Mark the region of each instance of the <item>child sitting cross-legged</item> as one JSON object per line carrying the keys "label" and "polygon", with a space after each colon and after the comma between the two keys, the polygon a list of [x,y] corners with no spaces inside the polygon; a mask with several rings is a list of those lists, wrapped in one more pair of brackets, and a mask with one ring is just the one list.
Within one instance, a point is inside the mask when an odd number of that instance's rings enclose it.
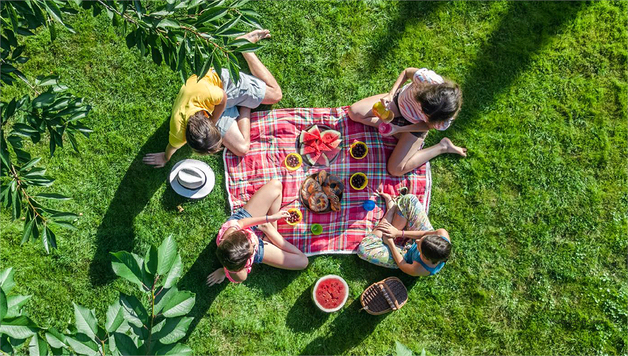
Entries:
{"label": "child sitting cross-legged", "polygon": [[440,271],[449,257],[451,250],[451,244],[448,232],[444,229],[433,230],[422,204],[416,196],[410,194],[399,197],[396,204],[389,194],[379,193],[384,199],[388,210],[385,215],[373,231],[365,236],[358,247],[358,256],[370,263],[389,268],[398,268],[412,276],[423,276],[432,275]]}
{"label": "child sitting cross-legged", "polygon": [[[222,225],[217,237],[218,247],[216,251],[217,258],[223,266],[209,275],[206,282],[210,286],[223,282],[226,276],[231,282],[240,283],[246,279],[254,264],[262,263],[282,269],[297,270],[305,269],[308,264],[308,257],[293,245],[285,240],[277,230],[277,221],[291,216],[287,211],[281,210],[282,194],[282,185],[280,181],[272,179],[258,190],[244,206],[233,213],[226,223]],[[261,240],[252,229],[258,229],[265,234],[266,238]]]}

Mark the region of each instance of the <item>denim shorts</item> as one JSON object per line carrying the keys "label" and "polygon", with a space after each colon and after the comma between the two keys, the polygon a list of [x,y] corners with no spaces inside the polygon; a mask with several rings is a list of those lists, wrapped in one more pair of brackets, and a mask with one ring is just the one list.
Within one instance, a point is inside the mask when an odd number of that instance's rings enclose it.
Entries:
{"label": "denim shorts", "polygon": [[[232,214],[226,221],[235,220],[240,220],[246,218],[252,218],[251,214],[243,207],[241,207]],[[262,263],[263,258],[264,254],[264,241],[258,235],[257,237],[259,240],[259,245],[254,257],[253,263],[258,264]],[[257,227],[253,226],[255,227],[250,227],[254,231],[258,231]]]}
{"label": "denim shorts", "polygon": [[217,127],[223,137],[231,126],[239,116],[239,112],[236,106],[243,106],[253,109],[259,106],[263,100],[266,92],[266,83],[252,75],[241,72],[239,81],[236,84],[232,79],[228,70],[223,68],[221,71],[220,76],[227,99],[225,110],[217,123]]}

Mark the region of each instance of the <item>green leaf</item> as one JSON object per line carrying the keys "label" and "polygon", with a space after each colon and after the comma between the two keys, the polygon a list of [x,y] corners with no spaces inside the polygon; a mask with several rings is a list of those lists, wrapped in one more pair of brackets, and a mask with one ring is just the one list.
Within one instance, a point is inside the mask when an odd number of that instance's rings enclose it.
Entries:
{"label": "green leaf", "polygon": [[73,303],[74,308],[75,324],[78,331],[83,333],[93,339],[95,338],[98,331],[98,323],[95,314],[94,310],[91,310]]}
{"label": "green leaf", "polygon": [[263,48],[263,46],[258,44],[250,43],[250,42],[247,44],[245,44],[238,47],[237,50],[241,52],[253,52],[258,50],[259,49]]}
{"label": "green leaf", "polygon": [[50,86],[58,84],[58,81],[59,77],[55,75],[50,75],[52,76],[48,76],[42,77],[44,76],[38,76],[35,81],[35,84],[39,86]]}
{"label": "green leaf", "polygon": [[126,37],[126,44],[128,48],[132,48],[136,43],[136,36],[134,31],[132,31],[128,33]]}
{"label": "green leaf", "polygon": [[30,342],[29,345],[29,355],[34,356],[46,356],[48,353],[48,349],[46,341],[42,339],[39,335],[36,334],[36,335],[32,337]]}
{"label": "green leaf", "polygon": [[26,224],[23,231],[23,237],[21,243],[22,244],[26,243],[30,238],[32,236],[32,232],[35,221],[35,219],[30,219]]}
{"label": "green leaf", "polygon": [[51,93],[44,93],[36,97],[32,102],[32,107],[35,108],[42,108],[48,106],[53,103],[56,97],[56,95]]}
{"label": "green leaf", "polygon": [[180,255],[177,254],[175,261],[172,266],[165,281],[164,282],[164,288],[169,288],[175,285],[179,279],[183,274],[183,266]]}
{"label": "green leaf", "polygon": [[176,241],[171,234],[168,237],[164,239],[158,249],[158,259],[157,274],[164,276],[169,272],[173,265],[176,259],[178,253],[178,249]]}
{"label": "green leaf", "polygon": [[153,246],[151,246],[147,251],[144,260],[144,267],[146,272],[152,276],[157,272],[158,266],[158,253],[157,249]]}
{"label": "green leaf", "polygon": [[77,214],[66,212],[56,212],[50,216],[51,220],[56,221],[54,222],[61,221],[72,221],[78,219],[79,216]]}
{"label": "green leaf", "polygon": [[239,15],[238,17],[234,17],[234,18],[224,24],[215,31],[216,34],[220,34],[227,30],[231,28],[235,25],[237,24],[241,17]]}
{"label": "green leaf", "polygon": [[168,318],[176,317],[185,315],[191,311],[195,303],[195,294],[187,291],[179,291],[170,298],[164,306],[162,312],[163,315]]}
{"label": "green leaf", "polygon": [[161,53],[158,48],[153,47],[151,50],[151,55],[153,62],[157,64],[158,65],[160,65],[163,59]]}
{"label": "green leaf", "polygon": [[169,18],[163,18],[157,25],[157,27],[164,28],[173,28],[178,29],[180,28],[180,24],[175,20],[167,19]]}
{"label": "green leaf", "polygon": [[122,294],[120,297],[120,304],[123,311],[124,319],[130,324],[141,328],[148,319],[148,314],[146,310],[139,300],[135,297]]}
{"label": "green leaf", "polygon": [[72,224],[72,223],[61,221],[53,221],[49,223],[51,224],[59,227],[66,228],[72,230],[77,230],[77,227]]}
{"label": "green leaf", "polygon": [[113,335],[115,340],[116,346],[118,350],[122,355],[126,356],[137,355],[139,354],[138,349],[132,339],[127,335],[120,333],[114,333]]}
{"label": "green leaf", "polygon": [[12,267],[0,271],[0,288],[6,292],[4,293],[9,293],[13,288],[15,286],[14,277],[14,271]]}
{"label": "green leaf", "polygon": [[71,198],[65,196],[60,194],[54,193],[39,193],[41,194],[37,194],[36,197],[45,199],[60,200],[70,200]]}
{"label": "green leaf", "polygon": [[115,274],[143,288],[147,288],[142,284],[142,271],[141,267],[143,263],[142,259],[135,255],[121,250],[120,252],[112,253],[112,268]]}
{"label": "green leaf", "polygon": [[421,356],[426,356],[426,352],[425,348],[423,348],[421,354]]}
{"label": "green leaf", "polygon": [[189,356],[193,355],[193,350],[186,345],[180,344],[173,344],[167,345],[158,349],[155,353],[155,355],[170,355],[185,356]]}
{"label": "green leaf", "polygon": [[12,218],[17,220],[20,216],[21,212],[21,195],[17,190],[12,192]]}
{"label": "green leaf", "polygon": [[193,321],[193,317],[180,317],[174,318],[165,319],[154,327],[159,330],[153,335],[154,338],[159,340],[162,344],[171,344],[176,342],[182,339],[186,334],[191,322]]}
{"label": "green leaf", "polygon": [[99,355],[98,346],[93,340],[87,338],[87,335],[79,334],[74,337],[66,336],[66,342],[76,353],[86,355],[94,356]]}
{"label": "green leaf", "polygon": [[230,8],[218,6],[211,9],[204,11],[201,16],[198,17],[196,23],[197,27],[206,23],[207,22],[212,22],[217,20],[221,18],[227,14]]}
{"label": "green leaf", "polygon": [[110,333],[117,331],[120,326],[124,320],[123,311],[118,301],[108,307],[106,315],[105,330]]}
{"label": "green leaf", "polygon": [[5,293],[1,288],[0,290],[0,321],[7,315],[8,311],[8,303],[7,298]]}
{"label": "green leaf", "polygon": [[396,341],[396,356],[414,356],[413,352],[407,347],[399,342],[400,341]]}
{"label": "green leaf", "polygon": [[88,114],[88,112],[86,111],[81,111],[83,112],[78,112],[69,117],[67,120],[68,123],[76,121],[86,117]]}
{"label": "green leaf", "polygon": [[8,311],[5,317],[8,318],[13,318],[21,316],[21,311],[23,306],[31,299],[32,295],[12,295],[7,297],[7,303]]}
{"label": "green leaf", "polygon": [[25,339],[35,334],[36,330],[36,326],[28,317],[24,316],[14,318],[6,319],[2,321],[2,325],[0,325],[0,334],[7,334],[9,337],[17,339]]}
{"label": "green leaf", "polygon": [[15,112],[16,106],[17,103],[15,98],[13,98],[9,103],[6,109],[3,113],[3,117],[6,119],[10,118]]}
{"label": "green leaf", "polygon": [[20,172],[25,172],[29,169],[35,166],[41,159],[41,157],[37,157],[33,159],[20,168]]}
{"label": "green leaf", "polygon": [[66,347],[66,336],[60,333],[54,328],[49,328],[45,334],[45,338],[52,348],[61,348]]}

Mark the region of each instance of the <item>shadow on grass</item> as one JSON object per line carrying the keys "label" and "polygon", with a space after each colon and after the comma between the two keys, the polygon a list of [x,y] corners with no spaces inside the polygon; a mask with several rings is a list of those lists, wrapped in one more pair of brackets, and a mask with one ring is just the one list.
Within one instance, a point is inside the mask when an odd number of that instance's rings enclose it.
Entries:
{"label": "shadow on grass", "polygon": [[[520,2],[512,2],[509,9],[486,43],[479,51],[479,55],[462,80],[464,102],[461,115],[453,127],[459,130],[471,129],[473,124],[496,99],[499,95],[509,89],[515,80],[530,64],[534,55],[543,49],[560,31],[566,23],[576,18],[578,12],[586,6],[586,2],[540,2],[536,3]],[[444,136],[444,132],[435,132],[438,140]]]}
{"label": "shadow on grass", "polygon": [[[169,122],[169,117],[162,124],[145,143],[132,161],[119,186],[96,233],[96,249],[90,267],[89,274],[92,285],[100,286],[107,284],[116,278],[111,268],[111,259],[110,252],[123,251],[132,251],[135,245],[135,239],[133,225],[134,219],[144,208],[167,177],[171,163],[162,169],[155,169],[142,163],[142,159],[146,153],[163,151],[168,136]],[[181,159],[190,156],[191,152],[188,148],[179,153]]]}
{"label": "shadow on grass", "polygon": [[387,27],[385,31],[380,31],[378,35],[372,39],[373,46],[367,61],[367,73],[371,73],[386,65],[386,62],[382,60],[384,58],[399,45],[406,27],[428,19],[431,14],[436,12],[443,2],[439,1],[401,1],[396,3],[398,7],[396,12],[387,22]]}

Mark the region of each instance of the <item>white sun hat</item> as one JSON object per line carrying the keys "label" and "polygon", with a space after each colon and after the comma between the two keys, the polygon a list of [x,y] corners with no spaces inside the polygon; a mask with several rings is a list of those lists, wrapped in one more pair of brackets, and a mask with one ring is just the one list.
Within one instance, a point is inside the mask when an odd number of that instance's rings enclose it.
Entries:
{"label": "white sun hat", "polygon": [[169,179],[170,184],[175,192],[185,197],[193,199],[199,199],[204,197],[212,191],[215,183],[215,176],[213,170],[205,163],[201,161],[192,159],[185,159],[175,164],[170,172]]}

